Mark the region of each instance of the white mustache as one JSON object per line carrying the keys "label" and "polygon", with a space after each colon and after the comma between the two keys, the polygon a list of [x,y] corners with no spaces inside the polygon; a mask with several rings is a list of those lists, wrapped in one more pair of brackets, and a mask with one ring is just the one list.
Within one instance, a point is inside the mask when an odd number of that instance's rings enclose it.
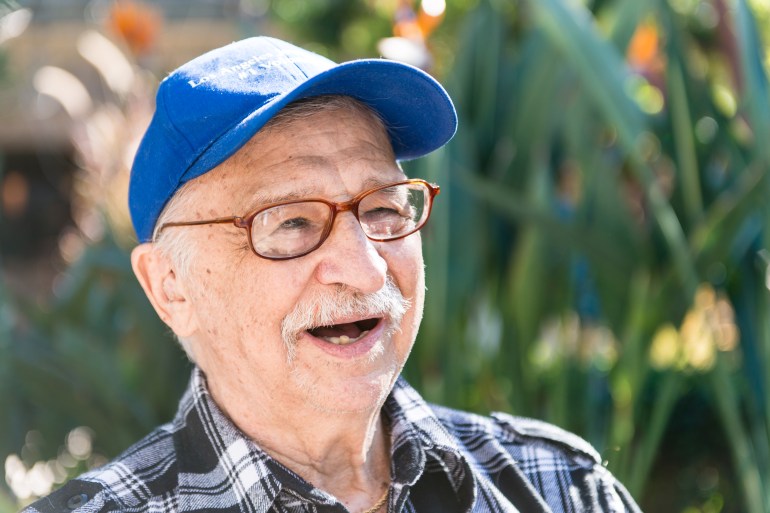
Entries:
{"label": "white mustache", "polygon": [[392,328],[397,328],[411,304],[403,295],[389,275],[383,288],[373,294],[363,294],[343,285],[339,285],[332,290],[320,291],[298,303],[292,311],[281,321],[281,333],[289,354],[290,361],[293,360],[297,338],[304,331],[321,326],[330,326],[336,324],[340,319],[388,317]]}

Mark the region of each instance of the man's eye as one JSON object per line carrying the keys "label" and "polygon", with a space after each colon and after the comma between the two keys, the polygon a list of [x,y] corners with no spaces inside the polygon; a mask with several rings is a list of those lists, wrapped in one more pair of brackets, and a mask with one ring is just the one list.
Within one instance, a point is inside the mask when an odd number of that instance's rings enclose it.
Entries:
{"label": "man's eye", "polygon": [[312,224],[311,221],[305,218],[298,218],[293,218],[282,221],[278,226],[278,229],[285,230],[294,230],[303,229],[308,227]]}
{"label": "man's eye", "polygon": [[378,207],[366,211],[365,216],[369,219],[383,219],[392,218],[405,217],[403,212],[397,209],[392,208]]}

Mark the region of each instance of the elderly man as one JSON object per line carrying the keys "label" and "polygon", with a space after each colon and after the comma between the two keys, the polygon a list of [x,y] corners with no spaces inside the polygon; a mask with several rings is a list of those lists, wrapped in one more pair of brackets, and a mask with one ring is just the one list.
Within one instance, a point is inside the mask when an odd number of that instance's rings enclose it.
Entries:
{"label": "elderly man", "polygon": [[157,313],[171,327],[196,366],[174,421],[159,428],[108,465],[84,475],[31,506],[28,511],[112,511],[353,512],[610,512],[639,511],[629,494],[602,465],[595,451],[579,438],[542,423],[499,414],[486,418],[427,404],[399,375],[413,345],[421,319],[425,289],[420,234],[440,188],[423,180],[406,178],[397,161],[419,157],[445,144],[455,132],[456,116],[450,100],[440,85],[418,69],[390,61],[368,60],[338,64],[279,40],[255,37],[217,49],[182,66],[163,81],[158,91],[156,112],[138,151],[132,171],[129,204],[140,245],[132,253],[133,269]]}

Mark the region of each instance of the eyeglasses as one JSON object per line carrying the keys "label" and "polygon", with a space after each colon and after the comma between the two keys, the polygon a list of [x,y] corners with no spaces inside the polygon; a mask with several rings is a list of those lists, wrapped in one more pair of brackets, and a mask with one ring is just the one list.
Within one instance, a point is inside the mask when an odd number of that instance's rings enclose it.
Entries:
{"label": "eyeglasses", "polygon": [[295,200],[265,205],[242,217],[235,216],[206,220],[165,223],[159,227],[157,234],[170,227],[231,223],[247,231],[250,248],[259,257],[274,260],[285,260],[303,256],[320,247],[330,234],[337,214],[348,210],[355,216],[367,237],[373,241],[390,241],[403,238],[421,229],[428,222],[434,197],[440,192],[439,186],[420,179],[413,179],[401,182],[379,186],[362,192],[348,201],[339,203],[318,199]]}

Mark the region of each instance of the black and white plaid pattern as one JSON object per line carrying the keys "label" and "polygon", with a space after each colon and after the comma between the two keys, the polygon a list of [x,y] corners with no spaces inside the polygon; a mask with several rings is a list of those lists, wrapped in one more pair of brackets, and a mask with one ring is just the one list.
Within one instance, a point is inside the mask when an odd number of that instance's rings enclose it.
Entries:
{"label": "black and white plaid pattern", "polygon": [[[389,513],[516,512],[578,513],[583,512],[636,512],[640,511],[628,493],[600,463],[598,455],[586,442],[553,426],[541,422],[500,414],[484,417],[427,404],[402,378],[397,382],[382,411],[391,424],[392,480],[387,509]],[[83,475],[26,509],[26,513],[64,511],[89,512],[194,512],[295,513],[348,512],[333,496],[316,488],[272,458],[234,426],[211,399],[203,373],[196,368],[174,421],[155,430],[111,463]]]}

